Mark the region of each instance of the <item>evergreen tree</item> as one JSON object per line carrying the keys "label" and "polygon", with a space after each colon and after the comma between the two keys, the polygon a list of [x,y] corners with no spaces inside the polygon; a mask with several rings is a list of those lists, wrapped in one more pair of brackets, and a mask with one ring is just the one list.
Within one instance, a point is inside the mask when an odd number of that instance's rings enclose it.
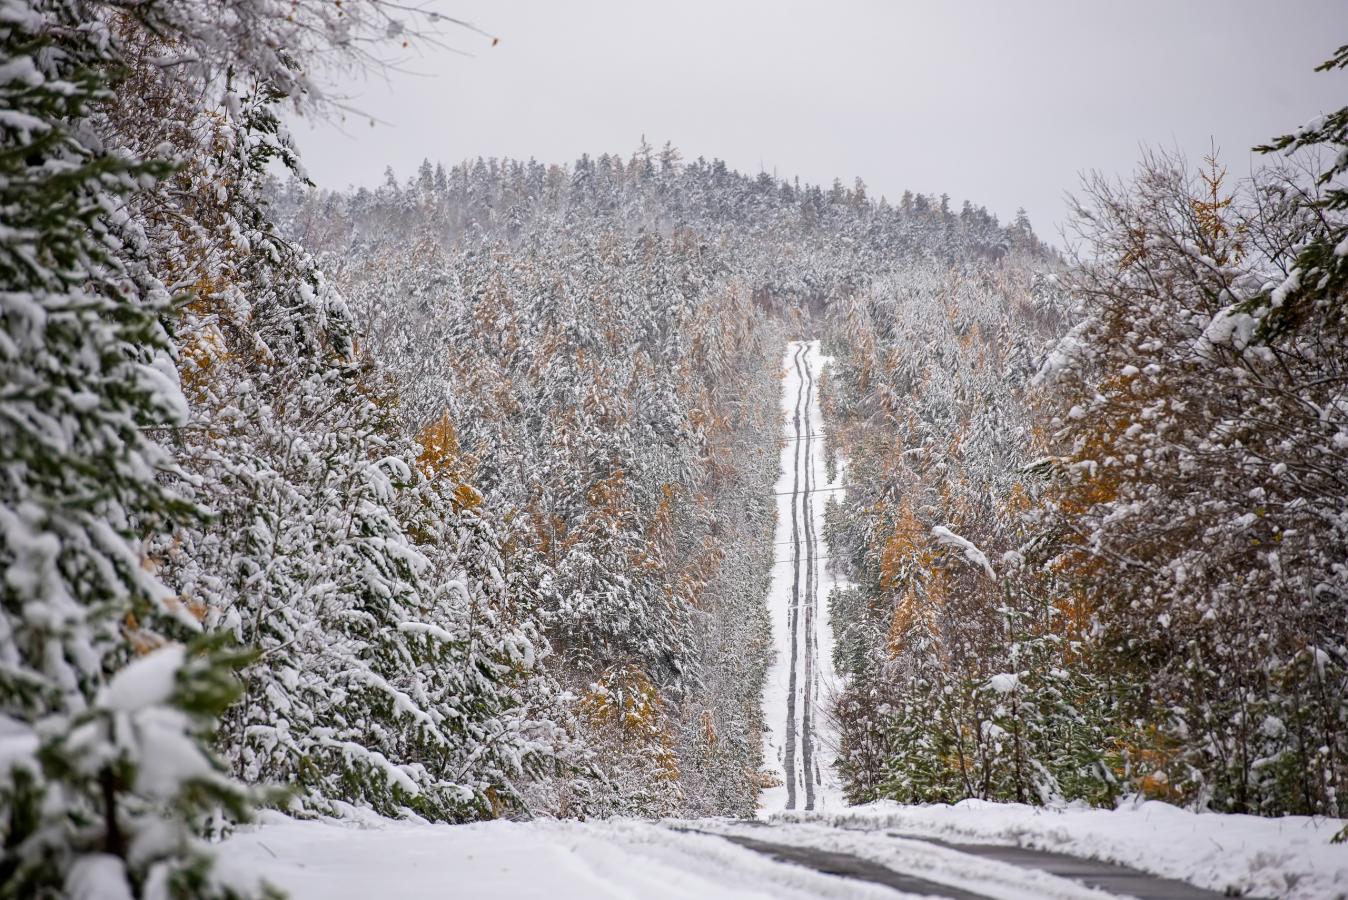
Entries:
{"label": "evergreen tree", "polygon": [[4,61],[0,202],[5,224],[0,242],[0,567],[0,791],[1,895],[14,898],[84,893],[93,888],[126,896],[239,896],[210,875],[210,856],[192,832],[218,808],[244,816],[247,797],[217,768],[210,751],[212,721],[238,691],[229,670],[239,659],[218,640],[194,640],[186,649],[171,638],[201,630],[193,611],[162,584],[142,547],[148,534],[191,518],[197,511],[163,486],[171,458],[149,434],[181,424],[187,418],[166,326],[171,298],[147,267],[146,237],[125,214],[129,199],[167,174],[167,166],[109,153],[87,124],[111,93],[118,60],[106,23],[77,2],[7,2],[0,18],[0,55]]}

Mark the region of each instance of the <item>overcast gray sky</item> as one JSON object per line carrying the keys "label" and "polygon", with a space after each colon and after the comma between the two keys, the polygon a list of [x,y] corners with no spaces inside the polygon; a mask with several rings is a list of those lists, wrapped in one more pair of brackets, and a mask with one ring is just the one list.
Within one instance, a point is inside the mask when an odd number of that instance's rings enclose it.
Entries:
{"label": "overcast gray sky", "polygon": [[1197,160],[1215,140],[1233,174],[1247,174],[1254,162],[1248,148],[1323,111],[1348,104],[1348,76],[1313,72],[1313,67],[1348,39],[1348,0],[1181,0],[970,2],[833,0],[827,3],[600,0],[441,0],[436,8],[500,36],[498,47],[466,32],[446,36],[472,58],[427,49],[385,80],[348,80],[337,85],[352,105],[386,122],[373,126],[355,114],[336,124],[294,126],[310,177],[326,188],[376,184],[388,164],[404,178],[425,158],[448,164],[483,154],[569,163],[583,152],[632,154],[643,134],[656,146],[672,140],[687,159],[721,157],[733,167],[823,183],[862,177],[872,194],[895,198],[906,189],[972,200],[1007,220],[1023,205],[1042,236],[1053,238],[1067,211],[1062,197],[1088,169],[1123,175],[1132,170],[1142,144],[1178,147]]}

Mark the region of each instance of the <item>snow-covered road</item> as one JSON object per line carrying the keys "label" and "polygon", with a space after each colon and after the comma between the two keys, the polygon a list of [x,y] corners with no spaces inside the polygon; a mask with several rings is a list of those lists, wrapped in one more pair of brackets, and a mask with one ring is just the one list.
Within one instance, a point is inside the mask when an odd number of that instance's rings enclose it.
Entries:
{"label": "snow-covered road", "polygon": [[830,480],[824,461],[824,431],[818,399],[819,377],[829,360],[820,356],[818,340],[789,342],[784,358],[782,409],[784,424],[780,477],[776,486],[777,514],[774,563],[768,602],[776,651],[764,693],[764,765],[781,784],[764,791],[759,804],[762,811],[835,809],[843,805],[841,792],[833,765],[837,750],[836,731],[827,710],[835,685],[832,630],[827,615],[827,598],[835,583],[822,534],[825,501],[841,489],[841,469]]}
{"label": "snow-covered road", "polygon": [[953,806],[913,807],[884,803],[832,813],[781,813],[765,823],[728,820],[487,823],[460,826],[415,824],[371,818],[365,822],[296,821],[270,812],[263,823],[232,836],[220,849],[221,866],[233,877],[261,877],[300,900],[499,898],[653,898],[873,898],[921,895],[954,898],[1100,898],[1122,896],[1187,900],[1222,895],[1319,900],[1344,897],[1348,880],[1348,847],[1329,843],[1342,821],[1296,817],[1277,819],[1189,812],[1154,802],[1116,810],[1047,810],[1020,805],[967,802]]}

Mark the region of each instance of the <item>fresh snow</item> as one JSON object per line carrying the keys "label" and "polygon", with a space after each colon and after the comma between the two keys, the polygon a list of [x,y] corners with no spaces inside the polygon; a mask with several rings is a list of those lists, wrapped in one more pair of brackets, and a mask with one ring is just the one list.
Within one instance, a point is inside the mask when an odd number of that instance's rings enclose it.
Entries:
{"label": "fresh snow", "polygon": [[[409,900],[455,897],[567,900],[571,898],[718,898],[891,897],[904,895],[855,880],[845,880],[772,859],[716,837],[720,834],[849,854],[930,881],[1005,900],[1101,898],[1108,895],[1042,871],[960,853],[958,843],[1018,845],[1113,862],[1217,891],[1257,897],[1320,900],[1344,897],[1348,886],[1348,846],[1329,843],[1343,821],[1294,817],[1278,819],[1189,812],[1157,801],[1128,805],[1116,810],[1052,809],[968,800],[953,806],[908,806],[886,802],[828,812],[781,812],[770,816],[770,827],[742,820],[489,822],[457,826],[388,821],[365,813],[357,821],[295,820],[269,812],[261,825],[241,830],[219,846],[222,878],[262,878],[299,900],[354,900],[387,895]],[[957,846],[940,846],[923,839],[934,838]]]}
{"label": "fresh snow", "polygon": [[947,527],[938,525],[931,528],[931,534],[939,544],[958,548],[969,562],[985,571],[989,578],[995,579],[996,575],[985,553],[970,541],[952,531]]}
{"label": "fresh snow", "polygon": [[133,900],[134,896],[126,877],[123,861],[115,855],[104,853],[89,853],[79,856],[75,861],[67,878],[66,887],[70,900]]}
{"label": "fresh snow", "polygon": [[1003,694],[1011,693],[1020,687],[1020,679],[1018,674],[1003,673],[992,676],[988,681],[988,685],[993,691]]}
{"label": "fresh snow", "polygon": [[453,897],[525,900],[601,900],[607,898],[654,900],[764,898],[894,898],[897,893],[778,862],[710,835],[680,832],[654,823],[624,820],[589,823],[543,821],[527,823],[500,821],[454,826],[382,822],[367,818],[363,827],[350,823],[290,820],[273,815],[265,825],[235,834],[219,849],[223,876],[255,875],[288,892],[293,900],[368,900],[379,896],[408,900],[442,900]]}
{"label": "fresh snow", "polygon": [[177,674],[185,659],[185,648],[179,644],[169,644],[131,662],[114,676],[100,696],[99,706],[106,709],[124,712],[131,712],[167,703],[175,690]]}

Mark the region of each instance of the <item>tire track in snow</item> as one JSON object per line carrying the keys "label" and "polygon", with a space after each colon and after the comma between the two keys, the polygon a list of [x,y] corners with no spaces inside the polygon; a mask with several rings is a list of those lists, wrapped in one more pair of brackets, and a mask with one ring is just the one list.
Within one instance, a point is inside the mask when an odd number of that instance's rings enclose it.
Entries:
{"label": "tire track in snow", "polygon": [[798,376],[797,396],[792,420],[794,425],[793,484],[790,504],[791,512],[792,583],[788,625],[790,636],[790,656],[787,700],[784,766],[787,791],[787,809],[795,809],[797,800],[796,753],[797,737],[797,710],[798,632],[800,601],[800,517],[799,512],[802,445],[810,442],[803,441],[801,424],[804,399],[803,359],[806,352],[806,346],[801,344],[796,351],[793,362]]}
{"label": "tire track in snow", "polygon": [[791,530],[792,584],[789,610],[790,656],[788,680],[784,766],[787,791],[786,809],[799,809],[803,787],[803,809],[815,809],[815,788],[820,778],[815,751],[815,710],[817,694],[817,627],[818,601],[817,542],[814,524],[814,432],[811,413],[815,398],[815,382],[809,344],[801,343],[792,358],[797,377],[797,392],[792,418],[794,438],[791,502]]}
{"label": "tire track in snow", "polygon": [[804,529],[806,566],[803,616],[804,620],[803,641],[805,645],[802,697],[802,775],[805,792],[805,810],[813,810],[815,803],[816,764],[814,757],[814,709],[817,644],[815,621],[817,606],[818,583],[816,567],[817,556],[814,524],[813,499],[813,436],[809,413],[814,400],[814,383],[813,372],[807,361],[808,347],[802,355],[806,382],[804,410],[805,422],[805,440],[798,442],[805,444],[801,521]]}
{"label": "tire track in snow", "polygon": [[824,561],[829,553],[822,529],[823,504],[817,501],[845,488],[843,469],[832,475],[826,473],[819,444],[826,439],[818,403],[821,373],[830,361],[821,355],[818,341],[792,341],[784,350],[782,361],[784,381],[780,402],[780,472],[774,491],[777,507],[774,546],[776,550],[767,602],[772,621],[774,654],[763,693],[764,761],[777,780],[759,796],[763,810],[821,810],[842,803],[841,789],[833,766],[838,742],[824,705],[835,686],[831,630],[826,608],[821,601],[839,581]]}

